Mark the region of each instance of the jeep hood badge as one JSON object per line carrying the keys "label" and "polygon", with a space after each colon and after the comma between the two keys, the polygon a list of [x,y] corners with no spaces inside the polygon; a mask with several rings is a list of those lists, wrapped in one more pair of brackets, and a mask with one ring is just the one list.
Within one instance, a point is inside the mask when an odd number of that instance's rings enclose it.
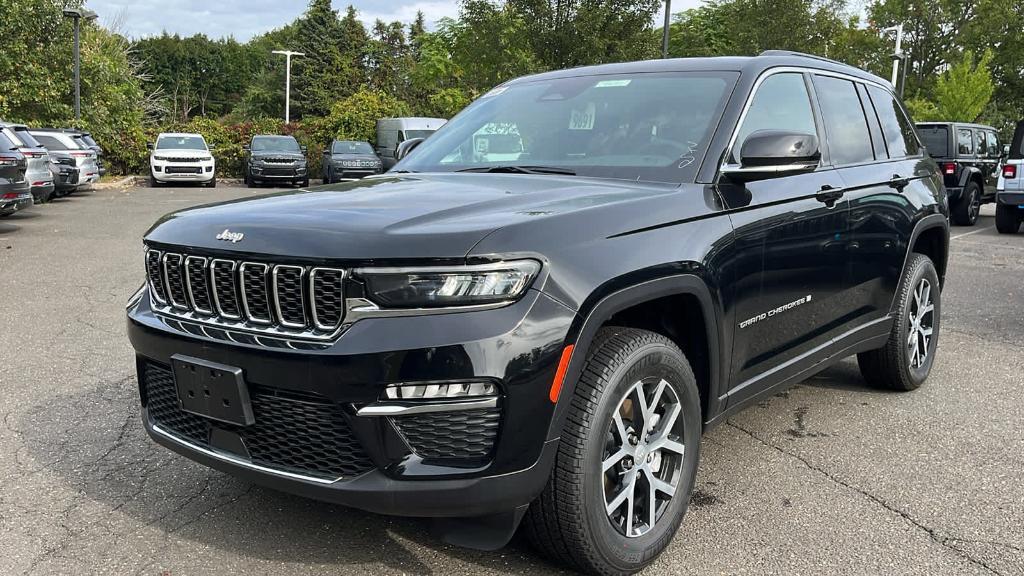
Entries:
{"label": "jeep hood badge", "polygon": [[233,243],[237,243],[243,240],[244,236],[244,233],[236,232],[232,232],[228,229],[225,229],[215,237],[217,240],[226,241]]}

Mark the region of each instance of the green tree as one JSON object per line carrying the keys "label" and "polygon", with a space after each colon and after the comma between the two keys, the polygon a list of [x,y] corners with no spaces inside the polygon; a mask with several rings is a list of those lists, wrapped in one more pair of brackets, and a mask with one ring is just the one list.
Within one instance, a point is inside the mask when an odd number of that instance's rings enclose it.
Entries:
{"label": "green tree", "polygon": [[326,115],[335,99],[350,93],[351,62],[347,60],[343,48],[344,33],[338,14],[331,6],[331,0],[311,0],[308,9],[296,22],[295,50],[305,55],[292,60],[292,110],[295,117]]}
{"label": "green tree", "polygon": [[937,79],[934,91],[936,108],[941,118],[950,121],[972,122],[977,121],[989,102],[995,90],[989,66],[993,56],[991,51],[986,51],[976,63],[973,52],[968,51],[963,54],[962,59],[947,70]]}

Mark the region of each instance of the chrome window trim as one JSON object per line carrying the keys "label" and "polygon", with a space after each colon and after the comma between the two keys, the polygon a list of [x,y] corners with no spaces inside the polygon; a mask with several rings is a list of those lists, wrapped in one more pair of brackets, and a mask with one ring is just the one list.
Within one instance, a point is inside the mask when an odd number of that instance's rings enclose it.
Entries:
{"label": "chrome window trim", "polygon": [[187,311],[190,310],[187,302],[182,304],[175,301],[170,285],[169,277],[167,273],[168,259],[170,257],[175,257],[178,259],[179,275],[182,274],[180,268],[184,259],[181,253],[163,253],[162,260],[162,265],[167,298],[172,307],[178,309]]}
{"label": "chrome window trim", "polygon": [[[303,282],[306,271],[304,267],[291,265],[275,265],[272,270],[271,275],[271,289],[273,297],[273,308],[278,320],[279,324],[286,327],[296,329],[303,329],[308,327],[306,304],[306,299],[303,293]],[[283,316],[280,305],[280,298],[278,286],[278,272],[283,269],[286,270],[299,270],[299,294],[301,309],[304,320],[302,323],[297,323],[286,320]]]}
{"label": "chrome window trim", "polygon": [[[344,322],[346,315],[346,308],[345,285],[348,275],[344,269],[337,268],[315,267],[308,272],[308,282],[310,302],[310,312],[314,327],[321,330],[330,331],[337,329]],[[336,272],[340,274],[341,292],[341,308],[339,320],[336,324],[332,325],[324,324],[320,322],[317,312],[316,294],[314,288],[315,279],[318,272],[325,271]]]}
{"label": "chrome window trim", "polygon": [[244,315],[247,320],[256,324],[267,325],[272,325],[273,321],[269,307],[270,302],[268,302],[268,317],[265,319],[254,317],[249,307],[246,292],[246,282],[245,271],[248,266],[262,267],[264,282],[264,291],[266,294],[266,273],[270,267],[268,264],[245,261],[239,264],[238,269],[238,279],[242,303],[242,308]]}
{"label": "chrome window trim", "polygon": [[[208,259],[206,257],[190,255],[185,257],[183,266],[185,274],[186,293],[194,311],[203,314],[212,315],[214,310],[201,308],[196,302],[192,288],[191,275],[189,272],[189,262],[195,260],[202,261],[200,276],[205,276],[208,263]],[[210,285],[207,286],[208,297],[209,297]]]}
{"label": "chrome window trim", "polygon": [[160,296],[155,289],[149,273],[149,254],[154,252],[157,256],[158,275],[161,283],[161,288],[166,294],[166,280],[163,274],[162,251],[151,249],[146,250],[147,283],[149,284],[150,293],[152,300],[159,304],[168,304],[167,299]]}
{"label": "chrome window trim", "polygon": [[229,276],[232,283],[232,288],[235,293],[236,305],[238,300],[238,280],[236,272],[238,265],[236,261],[224,259],[212,259],[209,264],[209,272],[212,291],[212,297],[215,310],[219,316],[232,320],[241,320],[241,314],[231,314],[227,313],[222,309],[216,287],[217,285],[215,271],[217,263],[222,262],[226,262],[230,264]]}
{"label": "chrome window trim", "polygon": [[[891,94],[892,89],[884,84],[871,80],[835,71],[799,66],[779,66],[781,67],[770,68],[762,72],[755,82],[746,98],[742,111],[733,129],[728,143],[722,156],[722,160],[718,170],[718,174],[723,173],[723,169],[727,167],[739,168],[739,163],[732,164],[727,161],[732,155],[740,129],[744,122],[758,90],[765,80],[777,74],[789,73],[810,74],[833,77],[876,86]],[[812,111],[816,107],[816,103],[812,101],[813,96],[810,91],[807,91],[808,100],[812,107]],[[822,135],[814,134],[820,140]],[[819,167],[824,165],[819,163]]]}
{"label": "chrome window trim", "polygon": [[191,450],[198,452],[208,457],[227,462],[249,469],[291,479],[296,479],[314,483],[328,485],[343,480],[344,476],[333,479],[328,479],[289,472],[256,464],[250,461],[221,452],[210,450],[182,439],[161,428],[158,424],[152,423],[152,430],[165,438]]}

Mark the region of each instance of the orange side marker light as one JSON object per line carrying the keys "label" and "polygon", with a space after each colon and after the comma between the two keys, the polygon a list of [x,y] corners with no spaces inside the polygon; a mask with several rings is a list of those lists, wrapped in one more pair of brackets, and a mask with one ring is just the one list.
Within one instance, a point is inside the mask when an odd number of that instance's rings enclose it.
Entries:
{"label": "orange side marker light", "polygon": [[574,345],[567,345],[563,350],[549,394],[549,398],[552,403],[557,403],[569,363],[574,349]]}

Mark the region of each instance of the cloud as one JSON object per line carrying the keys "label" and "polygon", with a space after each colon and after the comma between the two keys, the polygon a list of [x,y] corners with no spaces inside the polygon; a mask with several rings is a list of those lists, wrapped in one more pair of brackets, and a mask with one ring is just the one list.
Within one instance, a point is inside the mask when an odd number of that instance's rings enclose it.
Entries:
{"label": "cloud", "polygon": [[[87,5],[99,14],[101,21],[108,26],[115,26],[121,33],[131,37],[158,35],[165,31],[186,36],[200,33],[215,38],[231,36],[243,42],[256,35],[288,24],[303,13],[308,5],[304,0],[222,0],[214,2],[207,0],[88,0]],[[452,1],[418,0],[334,0],[334,8],[343,12],[349,4],[355,6],[361,19],[369,28],[375,20],[413,22],[418,11],[423,11],[429,28],[443,17],[455,17],[458,13],[458,4]]]}

